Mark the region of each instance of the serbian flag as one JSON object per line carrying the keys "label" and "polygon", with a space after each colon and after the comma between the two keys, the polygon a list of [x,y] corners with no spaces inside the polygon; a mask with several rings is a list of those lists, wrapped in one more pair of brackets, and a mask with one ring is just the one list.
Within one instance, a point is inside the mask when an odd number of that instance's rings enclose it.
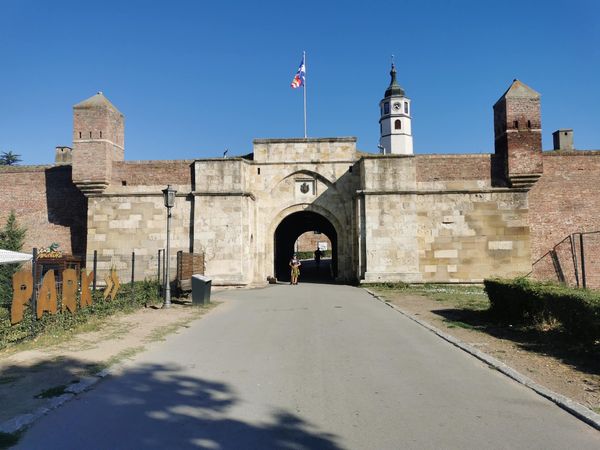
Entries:
{"label": "serbian flag", "polygon": [[305,82],[305,65],[304,54],[297,72],[293,79],[291,83],[291,88],[294,89],[303,86]]}

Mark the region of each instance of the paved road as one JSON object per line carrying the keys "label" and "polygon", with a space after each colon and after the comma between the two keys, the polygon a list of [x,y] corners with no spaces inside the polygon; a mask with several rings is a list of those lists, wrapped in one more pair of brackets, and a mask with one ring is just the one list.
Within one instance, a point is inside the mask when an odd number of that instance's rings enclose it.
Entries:
{"label": "paved road", "polygon": [[263,289],[226,291],[218,295],[225,303],[178,335],[127,365],[121,375],[112,377],[45,417],[26,433],[19,448],[62,449],[136,449],[140,448],[291,449],[467,449],[518,448],[535,449],[600,449],[600,433],[550,403],[430,333],[355,287],[303,283],[297,286],[279,285]]}

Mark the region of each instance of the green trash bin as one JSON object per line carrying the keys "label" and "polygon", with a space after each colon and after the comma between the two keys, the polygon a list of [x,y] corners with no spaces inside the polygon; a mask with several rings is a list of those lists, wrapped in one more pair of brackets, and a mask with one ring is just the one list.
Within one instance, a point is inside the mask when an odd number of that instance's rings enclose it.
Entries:
{"label": "green trash bin", "polygon": [[192,275],[192,305],[205,305],[210,303],[210,299],[211,287],[212,280],[206,276],[200,275]]}

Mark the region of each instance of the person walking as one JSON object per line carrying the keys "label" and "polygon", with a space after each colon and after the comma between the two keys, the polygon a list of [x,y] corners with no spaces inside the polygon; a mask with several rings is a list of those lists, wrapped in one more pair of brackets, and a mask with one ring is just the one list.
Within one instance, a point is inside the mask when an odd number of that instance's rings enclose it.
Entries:
{"label": "person walking", "polygon": [[318,270],[320,266],[320,262],[322,254],[322,251],[318,248],[317,248],[314,253],[314,259],[316,264],[317,270]]}
{"label": "person walking", "polygon": [[300,269],[301,263],[297,256],[295,252],[290,260],[289,265],[291,269],[291,283],[289,284],[295,285],[299,284],[298,283],[298,278],[300,273]]}

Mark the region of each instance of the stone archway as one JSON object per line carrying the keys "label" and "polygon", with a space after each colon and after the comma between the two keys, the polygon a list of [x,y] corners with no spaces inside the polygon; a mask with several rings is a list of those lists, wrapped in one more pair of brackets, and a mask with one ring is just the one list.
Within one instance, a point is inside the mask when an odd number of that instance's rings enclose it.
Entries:
{"label": "stone archway", "polygon": [[277,279],[283,281],[289,281],[290,275],[290,271],[288,265],[289,260],[294,250],[294,244],[300,235],[308,231],[318,231],[324,234],[330,239],[332,246],[331,272],[327,271],[322,271],[320,275],[315,274],[315,281],[325,281],[335,279],[338,273],[338,234],[333,224],[324,216],[316,212],[307,210],[292,213],[285,217],[279,224],[275,230],[274,235],[274,272]]}

